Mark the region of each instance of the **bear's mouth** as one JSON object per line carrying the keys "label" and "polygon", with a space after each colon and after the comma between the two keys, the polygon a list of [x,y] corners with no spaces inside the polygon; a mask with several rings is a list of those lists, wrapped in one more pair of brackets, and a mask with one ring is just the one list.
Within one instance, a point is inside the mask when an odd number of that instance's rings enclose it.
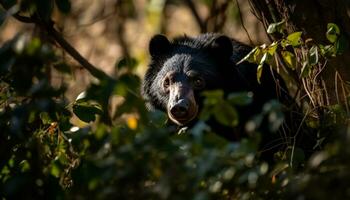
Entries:
{"label": "bear's mouth", "polygon": [[182,126],[186,125],[196,118],[198,113],[198,106],[191,106],[189,110],[187,111],[186,115],[180,117],[176,117],[171,114],[171,112],[168,112],[168,116],[171,121],[180,126]]}

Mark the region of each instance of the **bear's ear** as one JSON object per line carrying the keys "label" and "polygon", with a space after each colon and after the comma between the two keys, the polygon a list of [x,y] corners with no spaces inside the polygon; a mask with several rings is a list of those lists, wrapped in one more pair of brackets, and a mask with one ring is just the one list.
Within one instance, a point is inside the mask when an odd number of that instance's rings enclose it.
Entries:
{"label": "bear's ear", "polygon": [[220,56],[224,56],[225,58],[230,57],[232,56],[233,52],[232,40],[228,37],[223,35],[218,37],[217,37],[212,43],[213,52],[218,55]]}
{"label": "bear's ear", "polygon": [[171,45],[169,41],[166,37],[166,36],[158,34],[158,35],[153,36],[149,44],[149,51],[151,56],[154,57],[165,54],[166,53],[169,51]]}

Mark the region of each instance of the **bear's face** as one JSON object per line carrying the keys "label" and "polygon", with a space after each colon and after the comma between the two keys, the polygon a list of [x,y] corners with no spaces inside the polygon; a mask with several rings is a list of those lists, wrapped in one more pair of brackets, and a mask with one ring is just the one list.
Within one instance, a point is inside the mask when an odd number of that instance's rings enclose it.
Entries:
{"label": "bear's face", "polygon": [[[171,121],[178,125],[183,126],[187,124],[197,117],[202,104],[202,99],[200,93],[204,90],[216,89],[222,87],[219,83],[221,73],[219,63],[221,63],[220,59],[225,59],[229,60],[229,55],[224,58],[218,57],[215,51],[218,45],[213,41],[204,47],[196,48],[192,46],[188,46],[183,43],[171,44],[164,36],[158,35],[150,41],[150,53],[152,57],[151,63],[145,77],[143,88],[143,94],[152,107],[165,111]],[[229,38],[226,42],[230,43]]]}
{"label": "bear's face", "polygon": [[204,62],[198,57],[191,54],[175,54],[164,62],[152,85],[153,90],[157,92],[158,99],[163,99],[163,108],[167,113],[170,120],[181,126],[186,124],[193,120],[197,116],[199,108],[201,105],[201,101],[200,92],[206,89],[215,87],[216,83],[215,80],[218,80],[216,69],[213,64]]}

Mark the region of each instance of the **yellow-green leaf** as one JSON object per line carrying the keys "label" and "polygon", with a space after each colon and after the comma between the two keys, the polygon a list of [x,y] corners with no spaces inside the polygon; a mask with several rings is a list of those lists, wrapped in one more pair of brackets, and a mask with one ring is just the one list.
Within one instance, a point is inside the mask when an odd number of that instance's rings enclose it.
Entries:
{"label": "yellow-green leaf", "polygon": [[285,63],[288,67],[294,70],[296,65],[296,60],[294,54],[290,53],[292,52],[286,51],[281,51],[282,56]]}
{"label": "yellow-green leaf", "polygon": [[267,30],[267,33],[271,34],[277,32],[281,33],[283,30],[285,21],[283,20],[280,22],[270,24]]}
{"label": "yellow-green leaf", "polygon": [[340,35],[340,31],[339,27],[335,24],[333,23],[328,23],[327,25],[327,29],[326,36],[328,40],[332,43],[335,43],[336,42],[339,35]]}
{"label": "yellow-green leaf", "polygon": [[318,47],[315,45],[314,45],[310,48],[309,53],[309,64],[312,65],[312,66],[317,64],[319,59]]}
{"label": "yellow-green leaf", "polygon": [[276,51],[278,46],[278,42],[274,41],[273,43],[268,46],[267,51],[272,57],[274,55]]}
{"label": "yellow-green leaf", "polygon": [[260,79],[262,74],[263,66],[263,64],[259,64],[257,70],[257,80],[259,84],[261,83]]}
{"label": "yellow-green leaf", "polygon": [[301,44],[301,38],[302,32],[296,32],[292,33],[287,36],[287,40],[289,41],[289,44],[293,46],[293,47],[298,46]]}
{"label": "yellow-green leaf", "polygon": [[259,49],[257,48],[259,47],[256,47],[250,51],[245,57],[238,62],[236,64],[238,65],[245,61],[251,62],[255,62],[255,56],[254,56]]}
{"label": "yellow-green leaf", "polygon": [[303,64],[303,66],[301,70],[301,77],[304,78],[310,75],[311,71],[311,66],[306,60]]}
{"label": "yellow-green leaf", "polygon": [[263,65],[266,64],[264,63],[268,61],[269,55],[267,52],[265,53],[264,53],[261,59],[257,69],[257,80],[260,85],[261,82],[260,80],[261,78],[263,68]]}

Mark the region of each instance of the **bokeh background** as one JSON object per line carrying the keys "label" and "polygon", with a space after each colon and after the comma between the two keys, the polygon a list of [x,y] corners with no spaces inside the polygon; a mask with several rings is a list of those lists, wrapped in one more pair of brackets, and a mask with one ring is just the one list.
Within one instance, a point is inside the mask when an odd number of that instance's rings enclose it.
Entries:
{"label": "bokeh background", "polygon": [[[328,1],[318,0],[312,1],[202,0],[0,0],[0,199],[193,199],[197,200],[228,199],[350,199],[349,181],[350,177],[350,128],[349,106],[350,82],[346,78],[348,73],[350,24],[349,19],[349,1],[341,0]],[[234,128],[240,117],[236,107],[248,104],[253,98],[245,92],[235,93],[228,100],[221,91],[204,92],[208,103],[194,126],[186,130],[178,130],[166,125],[166,114],[159,111],[148,112],[140,93],[140,85],[149,60],[148,43],[153,35],[161,33],[170,38],[183,35],[195,36],[207,32],[220,32],[247,44],[257,47],[248,59],[264,67],[268,64],[282,75],[295,101],[289,105],[282,105],[277,99],[267,102],[260,113],[252,117],[249,123],[253,127],[248,136],[236,142],[228,141],[217,135],[206,123],[206,117],[213,116],[220,123]],[[261,148],[261,139],[265,136],[258,128],[274,128],[284,137],[271,141],[267,147]],[[88,62],[77,62],[71,57],[70,48],[63,45],[61,35],[86,59],[100,70],[90,69]],[[282,122],[286,117],[283,107],[298,116],[295,124],[286,128]],[[262,152],[276,149],[270,159],[261,158]],[[315,143],[307,143],[310,137]],[[266,35],[267,26],[272,27]]]}
{"label": "bokeh background", "polygon": [[[58,12],[54,12],[53,19],[65,38],[88,60],[93,64],[112,76],[116,71],[115,64],[125,57],[132,57],[138,60],[137,74],[142,75],[146,70],[148,59],[148,42],[153,35],[161,33],[166,35],[170,38],[183,35],[195,36],[203,32],[220,32],[238,40],[251,45],[263,43],[267,41],[266,31],[260,22],[252,13],[249,6],[249,2],[245,0],[228,1],[220,0],[205,0],[191,1],[169,0],[128,0],[124,1],[106,0],[101,1],[93,0],[75,0],[71,2],[71,10],[70,14],[65,16]],[[12,38],[20,32],[25,32],[35,34],[34,26],[22,23],[13,18],[9,18],[0,29],[0,44]],[[89,84],[91,79],[86,71],[77,64],[67,55],[68,62],[69,60],[74,68],[74,79],[71,86],[71,98],[76,97]],[[59,82],[62,78],[58,73],[52,76],[53,81]],[[200,23],[196,17],[199,17]]]}

